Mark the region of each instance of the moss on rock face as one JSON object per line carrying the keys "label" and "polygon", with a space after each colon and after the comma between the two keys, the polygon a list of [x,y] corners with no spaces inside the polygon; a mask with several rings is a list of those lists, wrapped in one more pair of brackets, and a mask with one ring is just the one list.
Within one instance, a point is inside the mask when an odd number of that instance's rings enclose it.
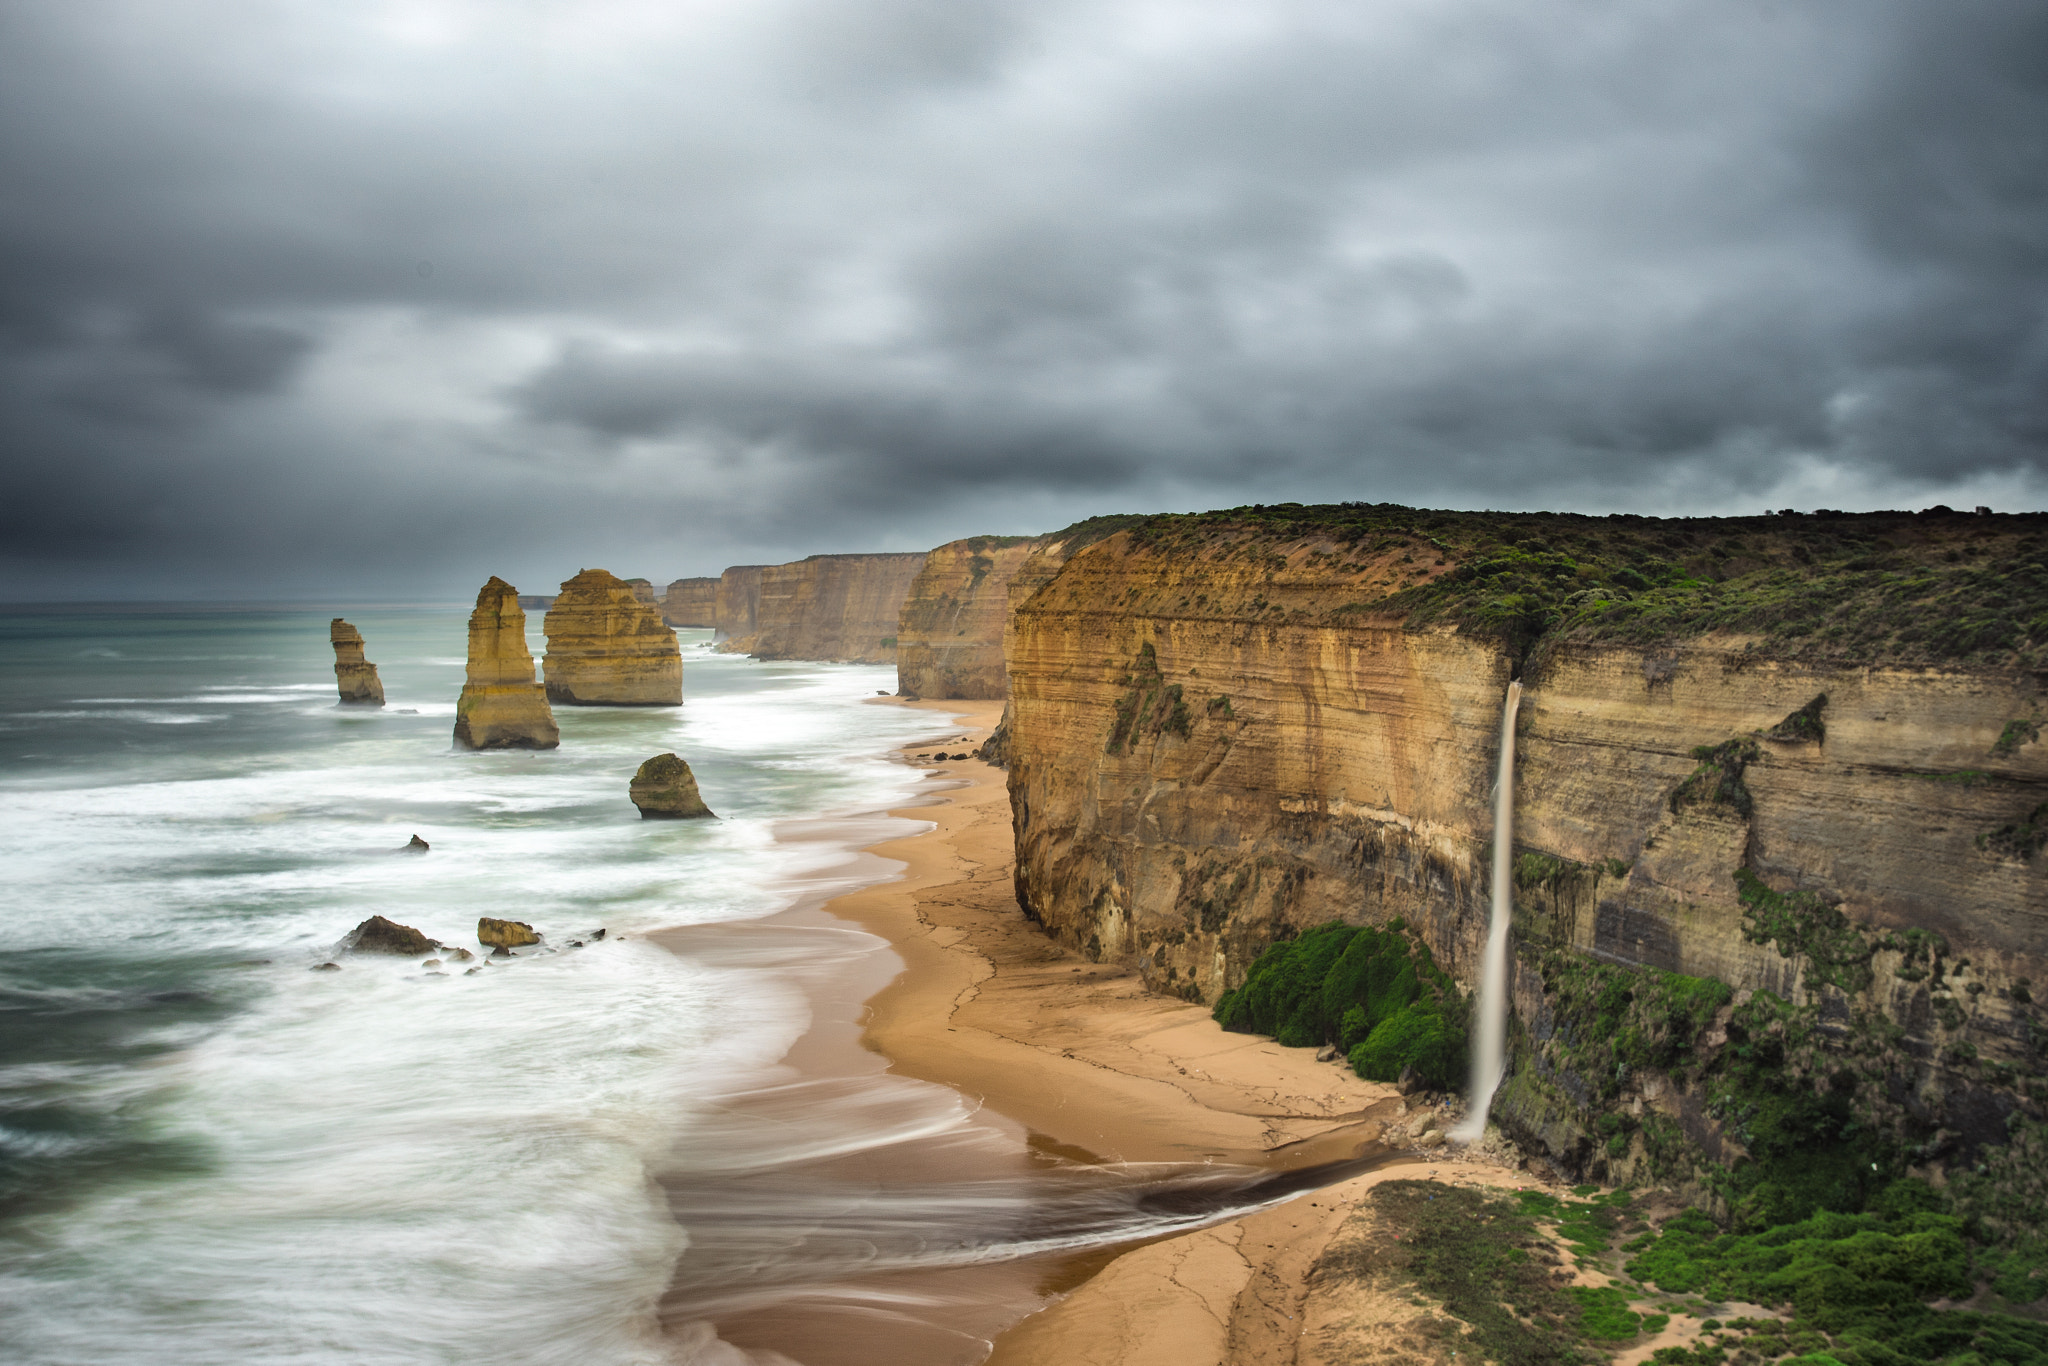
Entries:
{"label": "moss on rock face", "polygon": [[1408,939],[1405,923],[1397,920],[1382,928],[1327,924],[1271,946],[1251,965],[1244,985],[1223,994],[1212,1011],[1227,1030],[1270,1034],[1286,1046],[1335,1045],[1344,1050],[1355,1071],[1371,1080],[1395,1081],[1411,1066],[1428,1086],[1443,1090],[1462,1082],[1466,1069],[1465,1005],[1451,979],[1435,963],[1426,945]]}

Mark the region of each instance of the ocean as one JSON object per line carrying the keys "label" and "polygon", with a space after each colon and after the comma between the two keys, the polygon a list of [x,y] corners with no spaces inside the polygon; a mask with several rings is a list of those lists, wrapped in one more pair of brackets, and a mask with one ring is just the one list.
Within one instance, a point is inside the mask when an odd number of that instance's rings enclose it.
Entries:
{"label": "ocean", "polygon": [[[893,1076],[856,1046],[858,1003],[901,965],[881,939],[795,904],[890,875],[895,865],[852,850],[923,826],[883,812],[917,802],[931,781],[893,753],[954,735],[943,715],[870,702],[895,686],[891,668],[758,661],[710,652],[708,632],[685,631],[682,708],[556,708],[563,744],[554,752],[459,753],[450,743],[466,638],[464,609],[345,606],[387,688],[383,710],[336,706],[326,612],[275,609],[17,610],[0,616],[0,815],[7,847],[6,950],[0,958],[0,1340],[19,1363],[451,1363],[705,1366],[790,1360],[976,1361],[997,1329],[1046,1298],[1042,1256],[1213,1221],[1257,1173],[1076,1166],[1032,1150],[1023,1131],[946,1088]],[[626,792],[638,763],[670,749],[688,759],[717,821],[641,821]],[[480,954],[469,961],[337,954],[337,941],[373,913]],[[511,959],[482,958],[474,930],[483,915],[531,922],[547,943]]]}

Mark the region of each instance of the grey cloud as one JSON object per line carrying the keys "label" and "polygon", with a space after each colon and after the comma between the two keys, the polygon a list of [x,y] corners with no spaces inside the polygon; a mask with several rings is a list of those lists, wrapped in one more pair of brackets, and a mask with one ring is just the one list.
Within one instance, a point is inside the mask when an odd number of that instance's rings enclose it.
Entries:
{"label": "grey cloud", "polygon": [[1057,519],[1112,508],[1367,495],[1419,502],[1708,511],[1756,506],[1795,467],[1820,466],[1877,502],[2048,482],[2048,16],[2023,0],[1881,0],[1359,4],[1297,0],[1173,8],[986,0],[778,0],[744,6],[487,9],[462,0],[304,10],[232,0],[175,15],[135,0],[13,10],[0,40],[0,394],[8,499],[0,594],[49,579],[49,566],[166,566],[167,582],[227,583],[295,558],[309,577],[359,574],[369,538],[393,575],[474,577],[470,557],[516,543],[544,581],[555,562],[670,556],[652,575],[801,551],[915,545],[987,529],[990,512]]}

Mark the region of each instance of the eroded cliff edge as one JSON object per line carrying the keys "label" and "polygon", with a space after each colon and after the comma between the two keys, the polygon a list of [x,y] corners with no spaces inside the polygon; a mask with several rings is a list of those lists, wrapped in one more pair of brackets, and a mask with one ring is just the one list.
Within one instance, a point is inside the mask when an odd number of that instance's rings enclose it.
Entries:
{"label": "eroded cliff edge", "polygon": [[[1052,933],[1097,957],[1133,963],[1155,989],[1213,1002],[1271,942],[1332,919],[1369,924],[1404,916],[1456,976],[1471,982],[1485,925],[1490,773],[1505,683],[1525,681],[1518,745],[1516,1053],[1502,1120],[1578,1171],[1731,1158],[1759,1139],[1700,1082],[1699,1068],[1766,1028],[1790,1040],[1789,1074],[1842,1081],[1859,1124],[1888,1127],[1922,1164],[1964,1160],[2048,1098],[2042,1055],[2048,1032],[2031,995],[2048,964],[2048,750],[2037,741],[2048,639],[2048,518],[1887,515],[1672,521],[1436,513],[1344,506],[1145,518],[1076,553],[1016,609],[1009,652],[1009,750],[1020,900]],[[1612,989],[1638,1003],[1689,980],[1726,985],[1703,1015],[1645,1021],[1639,1003],[1596,1011],[1573,993]],[[1600,1029],[1686,1036],[1641,1056],[1598,1043]]]}
{"label": "eroded cliff edge", "polygon": [[909,587],[925,563],[925,552],[865,554],[823,554],[783,565],[727,569],[718,596],[720,650],[768,659],[801,659],[884,664],[895,662],[897,623]]}
{"label": "eroded cliff edge", "polygon": [[999,700],[1005,696],[1003,639],[1010,612],[1008,586],[1040,543],[1036,538],[979,536],[952,542],[932,550],[907,591],[899,613],[896,654],[899,693],[906,696],[945,699]]}

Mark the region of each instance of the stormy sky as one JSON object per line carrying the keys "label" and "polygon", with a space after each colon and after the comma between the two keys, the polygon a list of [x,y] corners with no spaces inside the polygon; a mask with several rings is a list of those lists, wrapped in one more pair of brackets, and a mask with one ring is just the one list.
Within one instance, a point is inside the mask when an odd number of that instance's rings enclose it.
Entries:
{"label": "stormy sky", "polygon": [[1706,514],[1794,506],[2044,505],[2048,466],[2048,6],[2033,0],[378,0],[71,0],[0,7],[0,598],[466,596],[492,571],[536,592],[588,564],[659,579],[821,551],[913,549],[971,533],[1043,531],[1088,514],[1298,500]]}

